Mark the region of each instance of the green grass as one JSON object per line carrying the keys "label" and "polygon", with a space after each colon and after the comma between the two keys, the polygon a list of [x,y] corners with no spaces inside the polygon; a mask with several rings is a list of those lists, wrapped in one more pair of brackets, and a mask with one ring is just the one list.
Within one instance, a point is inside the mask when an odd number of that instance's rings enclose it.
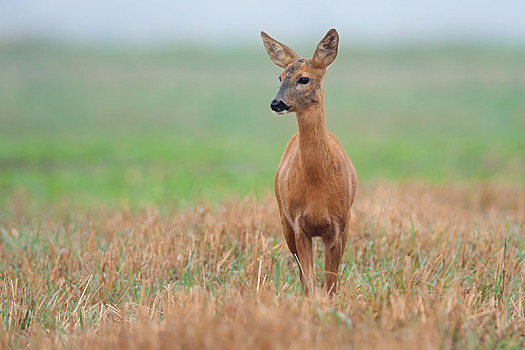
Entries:
{"label": "green grass", "polygon": [[[67,199],[70,203],[109,202],[159,202],[201,197],[216,199],[234,192],[244,194],[254,190],[257,195],[272,185],[273,174],[285,145],[297,128],[294,116],[277,117],[270,112],[268,106],[278,88],[278,68],[273,65],[262,48],[222,50],[188,49],[135,49],[85,48],[39,44],[0,44],[0,200],[7,200],[15,193],[39,202]],[[452,47],[422,47],[381,49],[343,49],[325,80],[327,126],[340,140],[354,162],[361,182],[381,178],[393,181],[416,180],[438,182],[480,180],[525,184],[525,50],[508,48]]]}

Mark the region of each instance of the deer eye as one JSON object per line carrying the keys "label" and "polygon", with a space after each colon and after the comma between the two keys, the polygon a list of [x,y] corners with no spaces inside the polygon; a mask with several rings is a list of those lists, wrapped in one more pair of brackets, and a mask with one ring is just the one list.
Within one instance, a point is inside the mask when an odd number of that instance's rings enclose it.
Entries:
{"label": "deer eye", "polygon": [[305,77],[300,77],[298,80],[298,84],[307,84],[309,82],[309,78]]}
{"label": "deer eye", "polygon": [[281,76],[278,76],[278,80],[281,81],[282,81],[281,78]]}

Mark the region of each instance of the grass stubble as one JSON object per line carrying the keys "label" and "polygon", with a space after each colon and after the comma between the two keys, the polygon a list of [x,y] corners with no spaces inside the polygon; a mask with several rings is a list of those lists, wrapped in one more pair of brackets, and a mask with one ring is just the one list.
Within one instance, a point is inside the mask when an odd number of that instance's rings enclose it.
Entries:
{"label": "grass stubble", "polygon": [[[524,282],[525,231],[525,189],[520,186],[489,184],[462,185],[390,184],[378,182],[361,187],[354,207],[350,236],[344,256],[338,295],[330,300],[320,289],[312,299],[301,295],[297,268],[283,240],[275,200],[271,194],[261,197],[232,198],[219,203],[196,202],[180,207],[145,207],[133,210],[101,208],[78,212],[65,206],[44,208],[37,214],[25,210],[24,200],[13,196],[0,224],[0,348],[213,348],[303,349],[307,348],[426,349],[525,347]],[[323,264],[321,244],[316,246],[316,263],[318,286]]]}

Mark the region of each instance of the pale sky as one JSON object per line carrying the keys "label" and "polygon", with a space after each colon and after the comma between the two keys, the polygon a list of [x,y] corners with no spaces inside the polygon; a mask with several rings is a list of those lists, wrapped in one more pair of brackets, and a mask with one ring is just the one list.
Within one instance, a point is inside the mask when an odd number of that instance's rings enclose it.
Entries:
{"label": "pale sky", "polygon": [[525,0],[376,0],[326,1],[327,5],[319,6],[320,1],[302,1],[274,0],[253,2],[237,0],[170,1],[156,0],[137,2],[121,0],[0,0],[0,39],[15,39],[21,37],[42,37],[54,39],[91,42],[122,42],[126,43],[179,42],[215,43],[219,44],[251,43],[258,39],[260,29],[279,39],[298,42],[320,38],[331,27],[336,27],[343,39],[348,42],[377,43],[393,43],[407,41],[459,40],[525,44]]}

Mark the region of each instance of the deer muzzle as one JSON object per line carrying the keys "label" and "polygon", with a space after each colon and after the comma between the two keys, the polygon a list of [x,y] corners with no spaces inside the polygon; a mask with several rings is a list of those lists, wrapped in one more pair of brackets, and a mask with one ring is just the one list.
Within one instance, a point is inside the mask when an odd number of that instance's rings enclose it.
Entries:
{"label": "deer muzzle", "polygon": [[270,106],[271,110],[279,114],[282,114],[287,112],[290,107],[285,103],[281,100],[277,100],[275,99],[271,102]]}

